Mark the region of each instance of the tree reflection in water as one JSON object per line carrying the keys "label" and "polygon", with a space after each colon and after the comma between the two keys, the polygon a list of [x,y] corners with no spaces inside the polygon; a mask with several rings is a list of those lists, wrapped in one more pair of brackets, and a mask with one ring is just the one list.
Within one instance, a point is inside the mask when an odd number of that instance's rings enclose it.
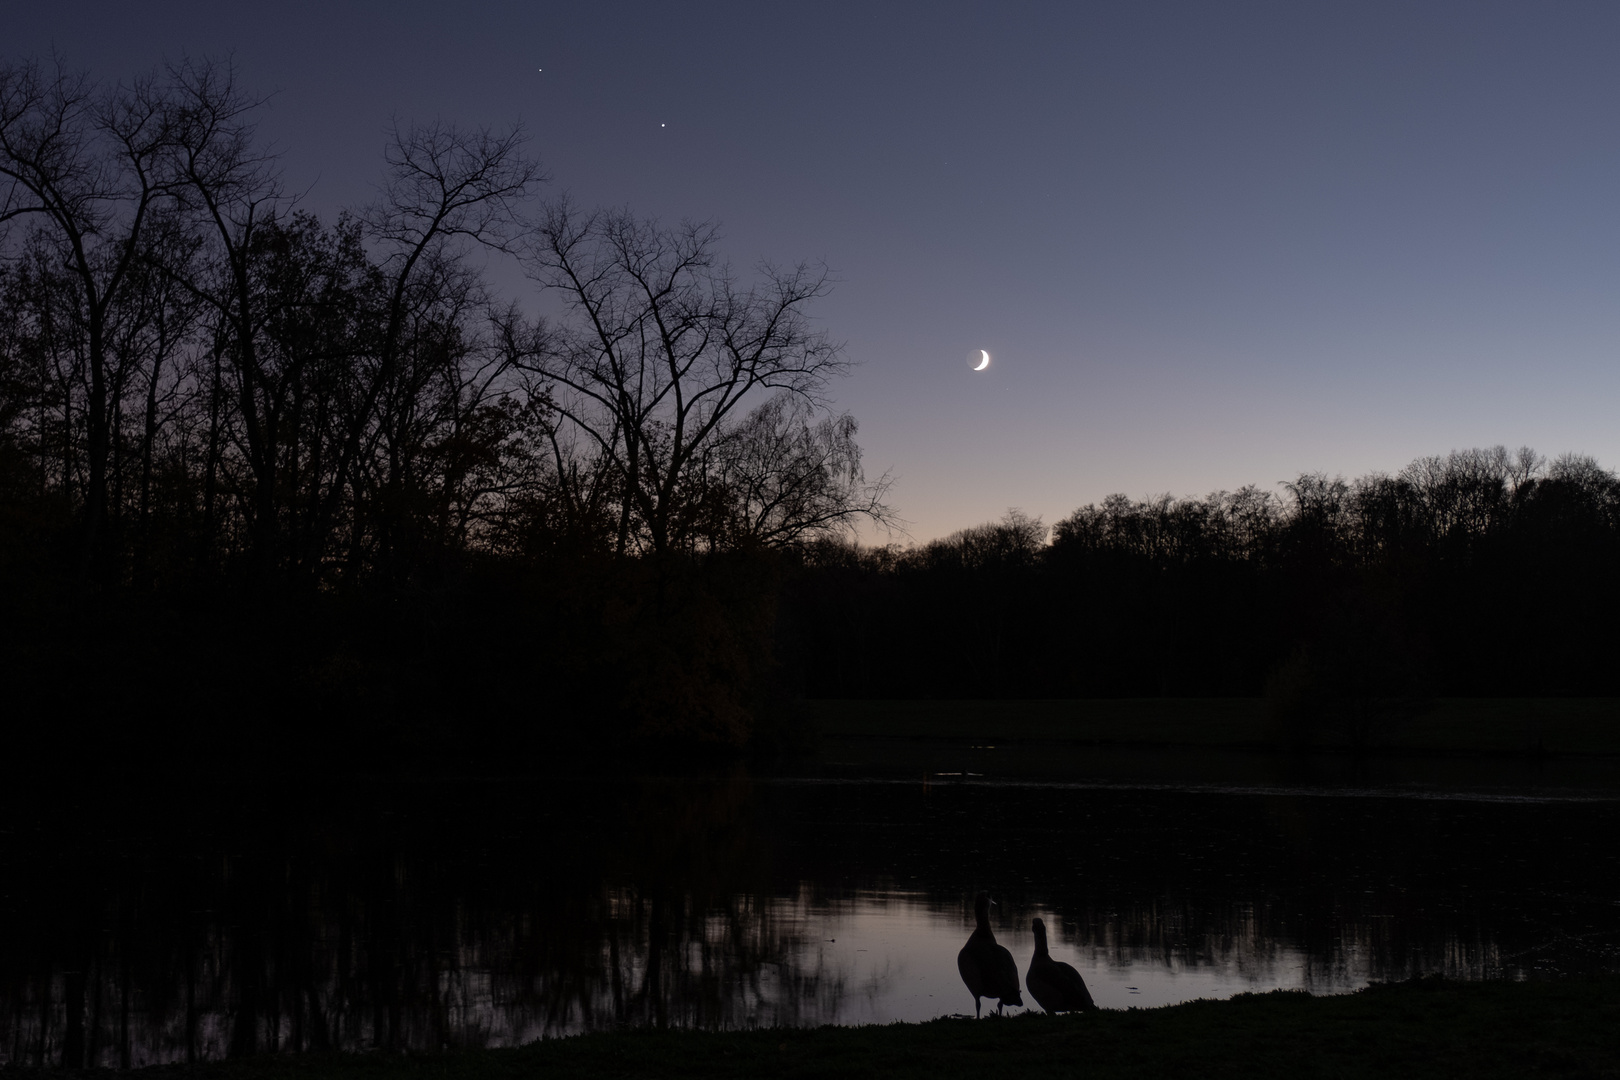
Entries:
{"label": "tree reflection in water", "polygon": [[1472,978],[1615,968],[1620,942],[1616,857],[1600,840],[1620,827],[1617,805],[1446,805],[1386,800],[961,788],[924,794],[906,786],[760,784],[738,777],[500,787],[403,785],[341,795],[329,790],[112,797],[78,808],[43,801],[13,802],[0,843],[0,1060],[14,1064],[123,1067],[287,1050],[478,1047],[621,1025],[740,1027],[920,1019],[966,1008],[954,963],[980,882],[999,887],[996,933],[1026,967],[1031,916],[1047,921],[1055,955],[1077,965],[1104,1008],[1283,985],[1330,991],[1432,971]]}
{"label": "tree reflection in water", "polygon": [[[595,826],[556,828],[566,818],[525,797],[496,801],[501,815],[487,818],[488,804],[444,805],[462,792],[384,792],[369,806],[313,794],[286,807],[237,806],[222,830],[185,820],[200,807],[176,804],[130,828],[110,807],[70,822],[23,815],[3,855],[12,893],[0,960],[1,1060],[22,1064],[134,1066],[285,1050],[485,1046],[616,1025],[724,1027],[802,1024],[835,1011],[842,991],[836,971],[800,959],[807,901],[761,888],[765,852],[750,819],[750,784],[733,779],[709,782],[650,782],[633,786],[631,798],[595,808]],[[437,806],[412,805],[411,795],[429,794]]]}

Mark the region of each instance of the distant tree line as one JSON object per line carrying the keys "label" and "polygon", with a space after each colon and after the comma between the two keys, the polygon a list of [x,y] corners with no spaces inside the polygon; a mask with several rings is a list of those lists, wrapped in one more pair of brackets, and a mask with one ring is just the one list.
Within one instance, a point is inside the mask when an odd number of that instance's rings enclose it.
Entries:
{"label": "distant tree line", "polygon": [[1253,487],[1196,498],[1109,499],[1080,508],[1050,529],[1020,513],[908,550],[822,546],[807,574],[795,583],[788,648],[803,692],[815,697],[1034,697],[1267,695],[1282,718],[1326,712],[1396,715],[1436,696],[1606,695],[1619,693],[1620,480],[1588,457],[1564,456],[1548,462],[1532,451],[1497,447],[1417,460],[1395,475],[1373,474],[1350,482],[1318,473],[1301,475],[1276,494]]}

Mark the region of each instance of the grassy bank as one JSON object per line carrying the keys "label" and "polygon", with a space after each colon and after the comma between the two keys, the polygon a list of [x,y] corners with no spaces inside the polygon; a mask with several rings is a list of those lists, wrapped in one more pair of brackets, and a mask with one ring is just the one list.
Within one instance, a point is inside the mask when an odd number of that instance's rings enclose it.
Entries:
{"label": "grassy bank", "polygon": [[[881,738],[1238,748],[1281,746],[1287,742],[1260,698],[1148,698],[1134,699],[955,701],[824,700],[810,703],[823,732],[834,738],[873,737]],[[1620,698],[1586,698],[1440,699],[1421,713],[1378,725],[1372,743],[1378,749],[1407,753],[1620,755]],[[1312,744],[1324,750],[1350,746],[1340,731],[1326,727]]]}
{"label": "grassy bank", "polygon": [[1520,1077],[1550,1073],[1570,1077],[1620,1077],[1620,979],[1575,982],[1466,984],[1433,980],[1375,987],[1350,996],[1321,997],[1286,991],[1168,1007],[1057,1018],[1028,1014],[1001,1021],[940,1020],[924,1024],[721,1033],[637,1031],[547,1041],[516,1050],[454,1052],[427,1056],[345,1055],[284,1056],[198,1067],[144,1070],[151,1077],[184,1073],[199,1080],[500,1080],[534,1077],[914,1077],[920,1080],[1063,1077]]}

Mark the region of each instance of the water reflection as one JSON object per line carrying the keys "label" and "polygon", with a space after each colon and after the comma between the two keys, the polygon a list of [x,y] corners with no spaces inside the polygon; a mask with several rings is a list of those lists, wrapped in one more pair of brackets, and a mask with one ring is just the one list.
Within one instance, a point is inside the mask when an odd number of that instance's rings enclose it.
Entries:
{"label": "water reflection", "polygon": [[1025,972],[1034,948],[1030,919],[1044,919],[1055,958],[1076,966],[1102,1008],[1150,1005],[1280,986],[1331,992],[1432,971],[1470,978],[1620,970],[1620,872],[1610,843],[1620,819],[1617,802],[1488,802],[994,785],[760,783],[734,778],[487,787],[401,786],[355,791],[204,792],[11,806],[0,854],[0,1061],[17,1064],[132,1066],[311,1048],[492,1046],[620,1025],[731,1027],[917,1020],[971,1012],[955,959],[973,924],[972,895],[995,889],[994,932]]}

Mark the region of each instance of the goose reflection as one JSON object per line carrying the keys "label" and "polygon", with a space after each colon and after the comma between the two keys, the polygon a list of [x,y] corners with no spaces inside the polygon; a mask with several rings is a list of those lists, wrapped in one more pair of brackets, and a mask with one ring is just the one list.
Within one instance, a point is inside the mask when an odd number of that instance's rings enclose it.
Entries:
{"label": "goose reflection", "polygon": [[977,924],[975,930],[958,955],[958,966],[962,979],[975,999],[975,1018],[981,1014],[981,998],[997,999],[997,1013],[1001,1013],[1005,1004],[1023,1006],[1016,965],[1010,952],[996,942],[989,923],[989,908],[992,902],[987,892],[981,892],[976,896],[975,907]]}
{"label": "goose reflection", "polygon": [[1074,967],[1066,963],[1053,960],[1049,954],[1046,927],[1042,919],[1036,917],[1031,924],[1036,946],[1024,983],[1035,1000],[1047,1013],[1074,1011],[1091,1011],[1097,1009],[1082,977]]}

